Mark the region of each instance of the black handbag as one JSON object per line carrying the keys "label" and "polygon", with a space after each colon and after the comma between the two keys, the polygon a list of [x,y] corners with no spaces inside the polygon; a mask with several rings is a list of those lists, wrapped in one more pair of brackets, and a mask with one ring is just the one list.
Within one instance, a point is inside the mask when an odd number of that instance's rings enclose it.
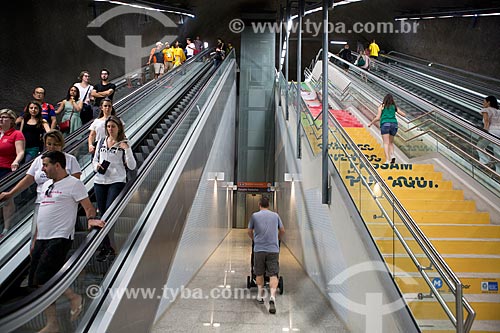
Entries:
{"label": "black handbag", "polygon": [[[85,124],[89,122],[93,119],[93,110],[92,105],[88,104],[84,102],[83,105],[82,109],[80,113],[80,117],[82,121],[82,124]],[[85,101],[87,95],[88,95],[90,89],[90,85],[86,93],[82,99],[82,101]]]}

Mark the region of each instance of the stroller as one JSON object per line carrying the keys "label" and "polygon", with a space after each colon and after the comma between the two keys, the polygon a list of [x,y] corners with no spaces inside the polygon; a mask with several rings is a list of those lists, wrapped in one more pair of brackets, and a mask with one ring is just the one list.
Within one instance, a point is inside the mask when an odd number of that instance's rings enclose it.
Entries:
{"label": "stroller", "polygon": [[[257,287],[256,280],[256,276],[253,269],[254,267],[254,244],[252,241],[251,265],[251,276],[247,276],[247,288],[250,289],[253,287]],[[283,281],[283,277],[279,276],[278,282],[278,286],[279,294],[283,294],[284,290]],[[265,287],[269,287],[269,278],[268,276],[264,276],[264,285]]]}

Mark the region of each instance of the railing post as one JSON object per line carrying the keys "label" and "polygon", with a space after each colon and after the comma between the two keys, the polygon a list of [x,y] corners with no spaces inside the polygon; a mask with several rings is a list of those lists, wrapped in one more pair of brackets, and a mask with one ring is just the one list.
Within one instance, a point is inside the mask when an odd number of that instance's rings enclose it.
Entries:
{"label": "railing post", "polygon": [[457,333],[464,333],[463,309],[462,302],[463,291],[461,282],[459,282],[456,286],[456,319],[457,323],[456,330]]}

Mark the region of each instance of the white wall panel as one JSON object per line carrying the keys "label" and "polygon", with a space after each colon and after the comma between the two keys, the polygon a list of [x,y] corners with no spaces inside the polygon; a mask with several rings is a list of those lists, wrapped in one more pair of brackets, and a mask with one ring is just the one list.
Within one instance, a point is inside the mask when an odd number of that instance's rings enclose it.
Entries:
{"label": "white wall panel", "polygon": [[[180,243],[176,251],[175,258],[165,288],[171,288],[171,290],[179,290],[182,286],[186,286],[228,233],[231,229],[232,209],[233,205],[232,192],[227,190],[226,183],[234,181],[235,121],[236,95],[236,86],[233,85],[232,92],[226,104],[223,118],[220,125],[206,165],[193,203],[186,222]],[[166,311],[171,302],[170,295],[166,295],[159,307],[155,321]],[[224,172],[224,181],[208,180],[209,174],[214,172]]]}

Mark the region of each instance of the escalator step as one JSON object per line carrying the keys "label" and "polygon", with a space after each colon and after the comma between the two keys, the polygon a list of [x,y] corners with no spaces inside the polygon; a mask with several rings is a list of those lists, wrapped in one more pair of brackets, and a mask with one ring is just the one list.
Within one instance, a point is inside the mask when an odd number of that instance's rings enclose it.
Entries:
{"label": "escalator step", "polygon": [[136,224],[139,216],[135,217],[123,217],[121,216],[117,222],[115,224],[115,232],[118,233],[129,233],[133,228]]}
{"label": "escalator step", "polygon": [[[166,132],[170,126],[170,124],[166,123],[162,122],[164,123],[160,123],[160,127]],[[159,136],[158,134],[154,134],[154,135],[158,135]]]}
{"label": "escalator step", "polygon": [[152,152],[149,149],[149,147],[144,145],[141,145],[139,148],[142,153],[146,154],[150,154]]}
{"label": "escalator step", "polygon": [[164,136],[166,132],[162,127],[159,127],[155,129],[156,134],[157,134],[162,137]]}
{"label": "escalator step", "polygon": [[143,154],[139,152],[134,152],[134,155],[137,162],[142,164],[145,160],[144,158],[144,154]]}

